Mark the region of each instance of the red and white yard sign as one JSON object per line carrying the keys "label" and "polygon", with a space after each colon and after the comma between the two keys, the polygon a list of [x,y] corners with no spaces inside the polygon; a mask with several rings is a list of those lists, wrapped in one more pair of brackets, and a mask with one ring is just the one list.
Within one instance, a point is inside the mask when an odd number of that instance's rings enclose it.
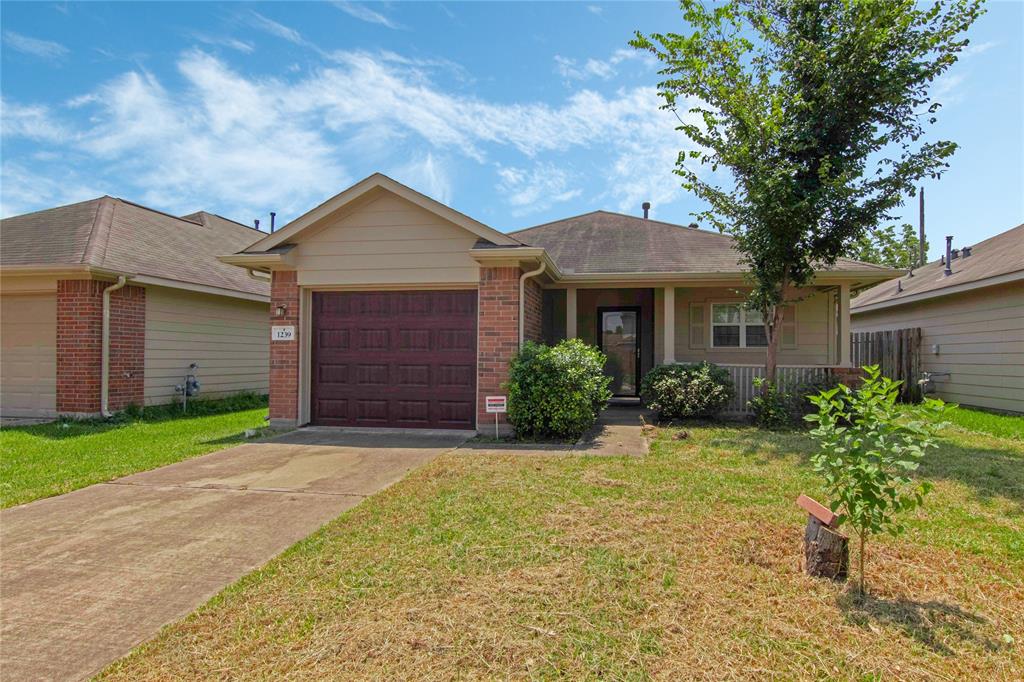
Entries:
{"label": "red and white yard sign", "polygon": [[507,400],[506,396],[485,396],[485,408],[487,413],[495,413],[495,414],[507,412]]}

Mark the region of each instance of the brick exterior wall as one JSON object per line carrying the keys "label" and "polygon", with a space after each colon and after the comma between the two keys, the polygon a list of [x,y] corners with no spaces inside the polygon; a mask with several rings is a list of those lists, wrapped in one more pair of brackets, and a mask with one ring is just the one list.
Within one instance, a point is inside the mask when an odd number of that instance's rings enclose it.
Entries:
{"label": "brick exterior wall", "polygon": [[146,293],[144,288],[130,285],[111,293],[110,359],[108,397],[108,408],[113,411],[121,410],[130,405],[144,405],[145,335]]}
{"label": "brick exterior wall", "polygon": [[864,375],[863,370],[858,367],[832,367],[829,370],[832,375],[837,378],[839,382],[853,388],[859,387]]}
{"label": "brick exterior wall", "polygon": [[[489,395],[505,395],[507,391],[501,386],[508,378],[508,363],[518,348],[518,289],[521,270],[517,267],[480,267],[479,300],[477,391],[478,395],[478,428],[485,430],[494,423],[494,415],[485,412],[485,397]],[[499,415],[498,423],[508,429],[507,415]]]}
{"label": "brick exterior wall", "polygon": [[[274,271],[272,276],[270,318],[270,325],[294,325],[296,329],[295,339],[288,342],[272,341],[270,345],[270,366],[269,371],[270,393],[269,413],[272,425],[284,426],[295,425],[298,417],[299,363],[300,336],[299,315],[299,288],[297,284],[297,271]],[[276,317],[276,308],[281,305],[288,307],[284,317]]]}
{"label": "brick exterior wall", "polygon": [[[56,385],[57,409],[60,414],[92,415],[99,413],[101,405],[102,329],[102,292],[112,283],[96,280],[58,280],[57,285],[57,356]],[[132,404],[142,405],[144,395],[145,289],[129,285],[111,293],[109,409],[118,410]]]}
{"label": "brick exterior wall", "polygon": [[543,342],[543,319],[542,315],[543,299],[543,290],[533,277],[526,281],[525,286],[524,331],[525,339],[537,342]]}

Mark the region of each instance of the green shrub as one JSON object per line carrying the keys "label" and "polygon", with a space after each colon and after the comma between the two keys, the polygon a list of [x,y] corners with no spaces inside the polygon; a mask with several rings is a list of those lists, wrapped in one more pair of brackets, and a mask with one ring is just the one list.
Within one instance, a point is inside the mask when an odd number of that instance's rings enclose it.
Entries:
{"label": "green shrub", "polygon": [[705,361],[697,364],[678,364],[657,366],[644,376],[641,386],[641,394],[646,405],[657,413],[660,419],[670,419],[694,417],[713,417],[723,409],[733,397],[733,384],[727,370]]}
{"label": "green shrub", "polygon": [[794,424],[793,408],[794,396],[779,390],[775,384],[768,383],[764,377],[756,377],[753,383],[757,394],[747,403],[754,415],[754,423],[761,428],[771,430],[781,430],[791,428]]}
{"label": "green shrub", "polygon": [[827,374],[820,378],[813,379],[799,384],[789,391],[782,391],[772,384],[768,384],[763,377],[754,378],[754,386],[758,393],[747,403],[753,413],[755,423],[758,427],[770,430],[782,430],[804,426],[805,415],[815,412],[815,407],[810,397],[837,386],[838,381],[833,375]]}
{"label": "green shrub", "polygon": [[948,424],[938,421],[949,407],[940,400],[929,398],[906,414],[896,405],[901,383],[882,376],[878,366],[865,366],[865,381],[856,390],[840,385],[810,398],[818,409],[817,413],[807,415],[806,420],[817,425],[810,433],[818,442],[819,450],[811,459],[815,471],[822,475],[829,498],[829,508],[838,515],[837,526],[850,525],[859,540],[859,593],[864,594],[864,565],[866,540],[869,536],[885,532],[897,537],[905,528],[896,517],[921,505],[932,484],[926,482],[915,483],[910,474],[917,469],[927,450],[937,447],[936,432]]}
{"label": "green shrub", "polygon": [[510,377],[506,385],[509,400],[508,416],[519,438],[578,438],[595,423],[600,410],[604,408],[611,397],[609,386],[611,378],[604,375],[603,370],[606,359],[601,351],[576,339],[570,339],[553,346],[526,342],[510,363]]}

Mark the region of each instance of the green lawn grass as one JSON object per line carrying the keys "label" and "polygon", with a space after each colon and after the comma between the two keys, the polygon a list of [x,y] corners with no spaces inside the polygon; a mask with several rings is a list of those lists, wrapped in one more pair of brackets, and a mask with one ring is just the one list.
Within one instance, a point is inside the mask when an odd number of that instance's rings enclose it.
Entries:
{"label": "green lawn grass", "polygon": [[1024,655],[1024,443],[950,428],[917,474],[935,483],[926,505],[908,517],[908,533],[901,539],[883,537],[868,545],[868,600],[856,602],[849,585],[809,578],[801,569],[805,514],[793,503],[800,492],[822,498],[821,482],[807,463],[813,446],[804,432],[768,433],[742,426],[702,425],[658,429],[646,457],[446,454],[356,507],[249,575],[103,673],[108,679],[613,679],[617,680],[672,679],[1020,679]]}
{"label": "green lawn grass", "polygon": [[223,400],[193,401],[184,416],[179,406],[164,406],[129,412],[108,420],[61,421],[40,425],[0,429],[0,504],[7,507],[66,492],[135,472],[153,468],[226,447],[244,440],[244,430],[265,427],[266,399],[260,396],[245,395]]}
{"label": "green lawn grass", "polygon": [[944,418],[963,430],[984,433],[1008,439],[1024,440],[1024,416],[1018,416],[999,414],[963,407],[959,407],[948,412]]}

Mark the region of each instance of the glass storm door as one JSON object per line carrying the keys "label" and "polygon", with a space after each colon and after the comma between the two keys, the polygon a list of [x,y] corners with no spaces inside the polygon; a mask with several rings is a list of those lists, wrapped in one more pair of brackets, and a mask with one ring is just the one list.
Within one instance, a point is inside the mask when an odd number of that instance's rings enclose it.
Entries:
{"label": "glass storm door", "polygon": [[612,378],[610,388],[615,396],[635,396],[639,394],[640,349],[639,336],[639,308],[598,308],[599,326],[599,346],[607,357],[605,373]]}

